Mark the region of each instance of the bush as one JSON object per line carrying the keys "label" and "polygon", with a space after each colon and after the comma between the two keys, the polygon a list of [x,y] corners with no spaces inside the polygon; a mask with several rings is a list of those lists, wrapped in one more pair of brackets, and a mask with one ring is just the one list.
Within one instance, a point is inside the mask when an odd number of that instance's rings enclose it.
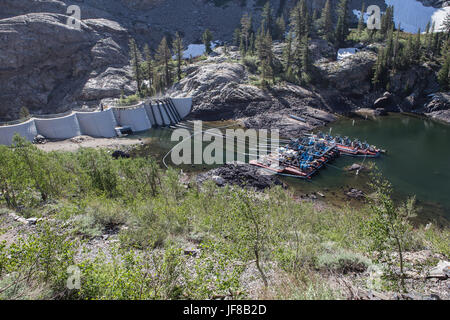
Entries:
{"label": "bush", "polygon": [[367,258],[357,253],[341,249],[339,249],[336,251],[331,253],[329,252],[324,253],[318,256],[317,267],[321,269],[324,269],[341,273],[346,274],[350,272],[356,272],[358,273],[366,271],[369,265],[371,265],[371,261]]}
{"label": "bush", "polygon": [[126,97],[120,97],[119,101],[119,105],[122,106],[130,106],[136,104],[140,101],[140,98],[138,94],[134,94]]}
{"label": "bush", "polygon": [[254,74],[257,73],[258,69],[259,61],[258,57],[254,56],[244,56],[242,60],[242,63],[247,67],[249,72]]}
{"label": "bush", "polygon": [[52,298],[65,296],[67,293],[66,285],[67,273],[67,268],[74,264],[74,257],[77,244],[69,239],[67,234],[63,233],[58,233],[47,224],[39,224],[37,227],[37,233],[28,235],[27,238],[20,238],[6,248],[4,244],[0,246],[0,287],[0,293],[3,293],[5,298],[16,299],[27,295],[33,292],[36,294],[43,293],[42,288],[44,288],[47,296],[42,296],[39,298]]}

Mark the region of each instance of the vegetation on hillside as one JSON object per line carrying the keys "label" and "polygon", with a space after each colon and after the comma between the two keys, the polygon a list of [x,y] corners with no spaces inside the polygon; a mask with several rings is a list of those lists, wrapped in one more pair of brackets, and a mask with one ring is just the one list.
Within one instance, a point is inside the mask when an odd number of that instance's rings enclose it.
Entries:
{"label": "vegetation on hillside", "polygon": [[[30,298],[77,299],[196,299],[264,297],[290,299],[334,299],[343,297],[343,292],[331,287],[325,278],[330,274],[352,272],[358,274],[375,265],[385,271],[379,289],[399,288],[404,275],[392,271],[398,269],[402,260],[393,258],[393,253],[429,248],[448,257],[449,229],[412,227],[402,208],[393,205],[388,192],[376,187],[372,205],[359,210],[330,208],[319,210],[309,203],[297,203],[288,191],[276,188],[260,193],[245,189],[229,187],[221,188],[210,182],[198,189],[194,184],[187,188],[180,181],[180,172],[173,169],[163,171],[152,158],[138,157],[114,160],[107,150],[82,149],[74,153],[56,152],[45,153],[17,136],[12,147],[0,146],[0,218],[3,222],[11,210],[27,218],[33,216],[42,219],[33,230],[9,242],[0,243],[0,299]],[[80,289],[67,289],[68,270],[75,267],[81,271]],[[117,239],[101,249],[92,246],[93,241],[106,234]],[[261,284],[257,293],[251,291],[254,281]],[[386,221],[391,222],[392,228],[386,226]]]}

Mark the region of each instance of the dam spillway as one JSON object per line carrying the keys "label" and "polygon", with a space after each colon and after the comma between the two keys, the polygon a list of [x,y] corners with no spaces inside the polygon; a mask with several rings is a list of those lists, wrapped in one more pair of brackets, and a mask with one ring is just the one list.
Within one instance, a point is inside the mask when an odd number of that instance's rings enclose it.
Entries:
{"label": "dam spillway", "polygon": [[38,134],[48,139],[57,140],[69,139],[77,136],[84,135],[90,136],[96,138],[112,138],[118,136],[118,132],[117,128],[124,127],[130,128],[132,132],[140,132],[148,130],[152,128],[174,125],[182,120],[191,112],[192,106],[192,98],[168,98],[166,99],[150,100],[142,102],[134,106],[126,107],[112,107],[102,111],[88,112],[82,112],[76,111],[66,116],[44,119],[46,118],[32,118],[22,123],[13,125],[0,126],[0,144],[7,145],[11,145],[13,138],[16,133],[24,137],[31,142]]}

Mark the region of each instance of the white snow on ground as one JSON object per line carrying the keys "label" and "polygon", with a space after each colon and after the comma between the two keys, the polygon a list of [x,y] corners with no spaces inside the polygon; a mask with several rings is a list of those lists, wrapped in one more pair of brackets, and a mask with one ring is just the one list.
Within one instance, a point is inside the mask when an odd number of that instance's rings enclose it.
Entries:
{"label": "white snow on ground", "polygon": [[[386,5],[394,5],[394,20],[397,27],[400,23],[402,29],[407,32],[416,33],[420,27],[422,32],[424,31],[428,22],[435,23],[435,29],[437,32],[442,25],[446,15],[450,13],[450,7],[447,7],[438,9],[431,7],[427,7],[417,0],[385,0]],[[360,14],[360,10],[353,10],[353,13],[359,18]],[[365,13],[365,22],[369,16]]]}
{"label": "white snow on ground", "polygon": [[385,0],[386,4],[394,6],[394,20],[397,26],[401,22],[401,28],[408,32],[417,32],[419,28],[424,31],[428,22],[435,22],[436,26],[436,30],[440,28],[447,13],[450,13],[450,7],[438,9],[431,7],[427,7],[417,0]]}
{"label": "white snow on ground", "polygon": [[353,55],[359,51],[359,49],[355,48],[342,48],[338,50],[337,59],[339,61],[343,59],[352,55]]}
{"label": "white snow on ground", "polygon": [[[184,49],[183,59],[195,58],[204,54],[206,50],[205,49],[205,45],[201,44],[189,44],[187,49],[185,51]],[[217,42],[212,42],[211,44],[211,48],[213,49],[217,46]]]}

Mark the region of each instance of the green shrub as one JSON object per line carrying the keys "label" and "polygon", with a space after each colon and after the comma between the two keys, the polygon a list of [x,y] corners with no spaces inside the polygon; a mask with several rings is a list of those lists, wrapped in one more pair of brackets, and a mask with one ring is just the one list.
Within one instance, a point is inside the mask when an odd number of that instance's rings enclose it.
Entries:
{"label": "green shrub", "polygon": [[254,56],[244,56],[242,60],[242,63],[247,67],[249,72],[254,74],[257,73],[258,69],[259,61],[258,57]]}
{"label": "green shrub", "polygon": [[138,94],[134,94],[126,97],[121,97],[119,100],[119,105],[122,106],[128,106],[136,104],[140,101],[140,98]]}
{"label": "green shrub", "polygon": [[366,271],[371,262],[369,259],[357,253],[345,250],[339,249],[336,251],[331,253],[329,252],[324,253],[318,256],[317,263],[317,267],[321,269],[336,271],[340,273],[346,274],[350,272],[362,272]]}

